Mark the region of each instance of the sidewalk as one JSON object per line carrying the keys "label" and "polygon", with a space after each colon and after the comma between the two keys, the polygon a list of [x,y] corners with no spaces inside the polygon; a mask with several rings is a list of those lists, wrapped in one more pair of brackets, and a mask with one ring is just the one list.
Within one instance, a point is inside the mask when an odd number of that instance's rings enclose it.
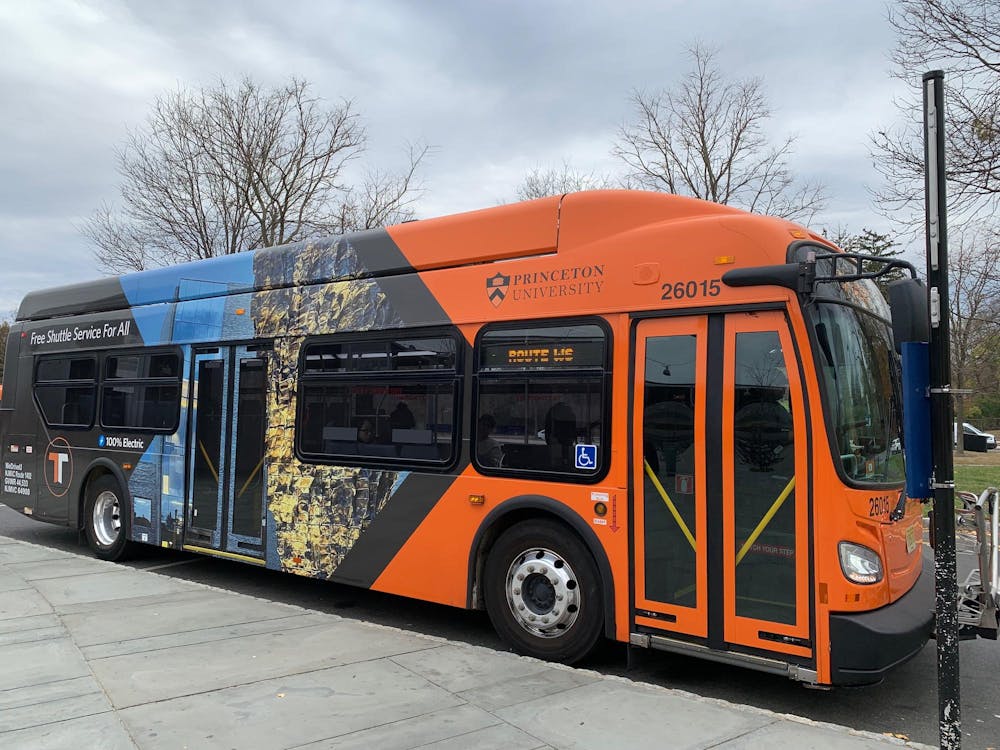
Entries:
{"label": "sidewalk", "polygon": [[611,677],[280,604],[0,537],[0,747],[12,750],[24,748],[178,748],[358,748],[378,750],[430,747],[437,749],[630,748],[881,748],[921,746],[889,738]]}

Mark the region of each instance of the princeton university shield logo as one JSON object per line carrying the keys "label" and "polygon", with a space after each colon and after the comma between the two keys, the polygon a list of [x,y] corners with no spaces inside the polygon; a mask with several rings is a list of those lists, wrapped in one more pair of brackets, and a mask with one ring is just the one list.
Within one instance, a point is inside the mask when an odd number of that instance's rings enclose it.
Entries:
{"label": "princeton university shield logo", "polygon": [[510,280],[510,276],[499,273],[491,277],[486,280],[486,290],[488,298],[494,307],[499,307],[506,297],[506,293]]}

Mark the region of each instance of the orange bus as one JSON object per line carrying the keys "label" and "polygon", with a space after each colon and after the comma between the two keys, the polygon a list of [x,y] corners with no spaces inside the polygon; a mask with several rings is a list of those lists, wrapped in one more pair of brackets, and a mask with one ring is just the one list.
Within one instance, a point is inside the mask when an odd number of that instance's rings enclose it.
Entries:
{"label": "orange bus", "polygon": [[904,497],[897,366],[885,302],[859,264],[798,224],[682,197],[627,191],[596,191],[549,198],[32,292],[24,298],[9,336],[1,412],[4,503],[36,518],[80,528],[98,557],[117,560],[136,542],[182,549],[457,607],[486,609],[499,634],[518,652],[565,663],[584,659],[601,637],[743,665],[822,685],[871,683],[922,648],[932,629],[933,574],[922,570],[921,505]]}

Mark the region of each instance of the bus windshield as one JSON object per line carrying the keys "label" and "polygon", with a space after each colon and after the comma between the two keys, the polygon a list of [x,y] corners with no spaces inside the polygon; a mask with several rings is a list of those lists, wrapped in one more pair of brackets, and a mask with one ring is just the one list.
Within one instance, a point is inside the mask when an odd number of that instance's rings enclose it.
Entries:
{"label": "bus windshield", "polygon": [[[813,323],[819,345],[818,359],[824,386],[824,395],[835,457],[839,457],[844,474],[853,483],[878,484],[903,482],[904,467],[901,449],[901,414],[891,333],[887,324],[881,317],[851,305],[831,301],[818,303],[813,310]],[[874,287],[869,281],[860,283]],[[882,296],[874,290],[880,301]]]}

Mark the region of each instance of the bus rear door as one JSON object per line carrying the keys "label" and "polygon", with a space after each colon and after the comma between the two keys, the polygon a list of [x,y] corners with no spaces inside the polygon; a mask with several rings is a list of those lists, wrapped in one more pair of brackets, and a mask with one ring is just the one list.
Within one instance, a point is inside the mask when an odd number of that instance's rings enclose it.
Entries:
{"label": "bus rear door", "polygon": [[809,542],[806,421],[798,360],[784,314],[777,310],[642,320],[637,325],[633,432],[634,586],[635,629],[644,633],[715,650],[772,651],[794,661],[812,659],[809,586],[811,546]]}
{"label": "bus rear door", "polygon": [[264,558],[265,486],[264,443],[266,421],[267,373],[268,349],[260,346],[225,346],[194,351],[191,388],[192,398],[191,439],[189,443],[189,476],[186,506],[185,548],[260,560]]}

